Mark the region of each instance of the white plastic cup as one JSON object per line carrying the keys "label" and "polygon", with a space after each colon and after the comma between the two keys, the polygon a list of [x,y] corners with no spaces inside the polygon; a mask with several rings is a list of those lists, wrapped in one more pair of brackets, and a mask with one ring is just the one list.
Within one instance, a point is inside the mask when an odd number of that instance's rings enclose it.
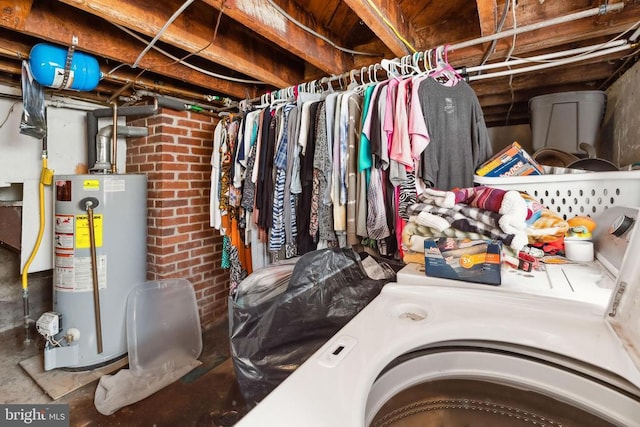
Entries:
{"label": "white plastic cup", "polygon": [[586,240],[565,240],[564,244],[565,246],[565,254],[566,258],[572,261],[579,262],[592,262],[594,259],[594,246],[592,241]]}

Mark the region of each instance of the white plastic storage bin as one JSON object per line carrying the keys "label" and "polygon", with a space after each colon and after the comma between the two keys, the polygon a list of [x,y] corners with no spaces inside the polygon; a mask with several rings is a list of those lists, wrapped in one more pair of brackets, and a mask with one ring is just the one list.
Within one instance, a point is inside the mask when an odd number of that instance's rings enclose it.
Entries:
{"label": "white plastic storage bin", "polygon": [[606,93],[602,91],[580,91],[578,92],[568,92],[537,96],[530,99],[529,106],[532,134],[532,145],[534,150],[546,147],[556,148],[571,153],[579,152],[579,143],[584,142],[594,146],[606,107]]}
{"label": "white plastic storage bin", "polygon": [[516,177],[485,177],[475,176],[473,181],[477,184],[509,190],[525,191],[532,196],[536,198],[546,207],[562,215],[564,219],[572,218],[577,215],[586,215],[593,216],[613,206],[640,207],[640,171],[616,171],[614,172],[591,172],[575,174],[562,174]]}

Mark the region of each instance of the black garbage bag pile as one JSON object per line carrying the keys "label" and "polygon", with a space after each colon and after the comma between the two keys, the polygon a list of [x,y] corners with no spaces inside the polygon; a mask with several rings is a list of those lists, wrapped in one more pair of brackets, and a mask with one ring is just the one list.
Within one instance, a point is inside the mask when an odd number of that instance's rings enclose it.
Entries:
{"label": "black garbage bag pile", "polygon": [[[240,389],[247,403],[251,407],[258,403],[380,293],[384,284],[395,281],[395,274],[403,265],[399,262],[370,257],[366,259],[351,249],[324,249],[308,253],[299,258],[295,264],[265,267],[274,269],[274,285],[264,283],[268,276],[259,270],[255,273],[261,278],[248,286],[239,285],[237,293],[229,298],[230,333],[232,358]],[[287,285],[283,286],[283,275],[287,276],[287,269],[292,272]],[[253,280],[253,274],[244,280]]]}

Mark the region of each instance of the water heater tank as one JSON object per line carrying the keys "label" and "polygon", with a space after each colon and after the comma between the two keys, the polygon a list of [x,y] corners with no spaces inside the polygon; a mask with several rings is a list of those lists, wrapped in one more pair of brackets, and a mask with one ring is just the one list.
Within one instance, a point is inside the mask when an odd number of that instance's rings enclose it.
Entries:
{"label": "water heater tank", "polygon": [[[126,354],[127,350],[126,329],[126,306],[128,294],[133,287],[146,281],[147,191],[146,175],[55,175],[54,269],[53,278],[53,310],[61,316],[61,335],[70,334],[79,337],[68,345],[45,350],[45,370],[64,366],[79,369],[89,369],[112,361]],[[94,309],[92,263],[90,246],[89,219],[84,202],[87,198],[97,201],[93,214],[94,231],[103,350],[98,353],[96,319]]]}
{"label": "water heater tank", "polygon": [[[40,43],[33,46],[30,53],[29,64],[34,78],[42,85],[55,88],[61,88],[64,80],[64,75],[67,56],[67,49],[44,43]],[[63,89],[72,89],[80,91],[91,91],[97,86],[101,78],[101,74],[98,61],[92,56],[82,52],[74,51],[69,69],[69,75],[66,83]]]}

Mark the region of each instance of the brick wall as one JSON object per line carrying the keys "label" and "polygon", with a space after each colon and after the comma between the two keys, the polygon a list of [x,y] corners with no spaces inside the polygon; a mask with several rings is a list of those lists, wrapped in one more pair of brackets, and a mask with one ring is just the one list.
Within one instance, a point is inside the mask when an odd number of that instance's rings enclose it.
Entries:
{"label": "brick wall", "polygon": [[195,287],[201,323],[205,326],[222,318],[227,314],[227,298],[229,286],[229,276],[227,271],[220,268],[222,239],[218,232],[209,226],[211,156],[214,124],[213,118],[202,114],[161,109],[157,115],[131,121],[129,125],[149,127],[149,137],[129,139],[127,143],[127,173],[145,173],[148,177],[148,216],[147,279],[185,278],[189,280]]}

